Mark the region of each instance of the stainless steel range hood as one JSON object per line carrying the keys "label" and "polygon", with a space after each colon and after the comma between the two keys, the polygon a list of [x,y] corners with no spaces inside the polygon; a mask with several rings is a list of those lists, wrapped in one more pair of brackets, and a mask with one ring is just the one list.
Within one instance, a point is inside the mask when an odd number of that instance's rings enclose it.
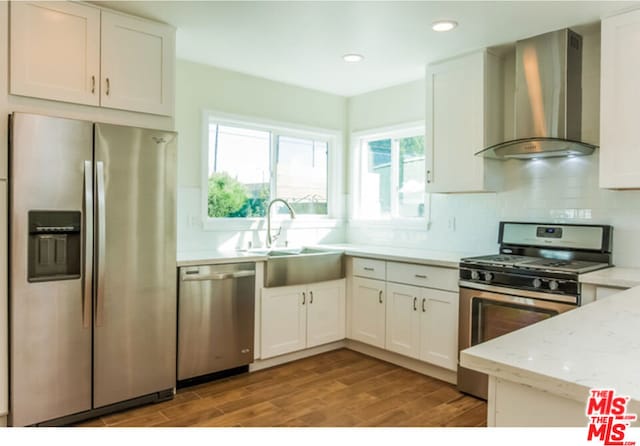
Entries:
{"label": "stainless steel range hood", "polygon": [[581,70],[582,66],[582,36],[568,29],[563,29],[516,42],[515,139],[499,143],[480,151],[476,155],[497,159],[526,159],[586,155],[591,155],[597,146],[580,141],[581,136],[582,98]]}

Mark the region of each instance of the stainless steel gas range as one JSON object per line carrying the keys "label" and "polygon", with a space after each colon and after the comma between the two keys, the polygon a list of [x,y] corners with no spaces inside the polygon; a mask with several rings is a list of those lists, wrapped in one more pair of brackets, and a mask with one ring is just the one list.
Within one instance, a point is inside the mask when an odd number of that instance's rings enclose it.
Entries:
{"label": "stainless steel gas range", "polygon": [[[578,225],[501,222],[499,230],[500,253],[494,255],[464,258],[460,262],[459,346],[461,350],[575,308],[582,304],[580,290],[579,275],[611,266],[612,227],[604,225]],[[458,390],[482,398],[487,399],[487,375],[458,366]]]}

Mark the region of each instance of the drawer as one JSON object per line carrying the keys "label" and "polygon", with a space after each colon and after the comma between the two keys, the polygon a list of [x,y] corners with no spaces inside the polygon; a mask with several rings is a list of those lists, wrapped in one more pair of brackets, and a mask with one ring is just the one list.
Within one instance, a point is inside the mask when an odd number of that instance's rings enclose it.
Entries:
{"label": "drawer", "polygon": [[458,287],[459,273],[458,269],[454,269],[421,265],[393,262],[387,262],[387,281],[424,287],[434,288],[456,292],[458,292]]}
{"label": "drawer", "polygon": [[353,275],[363,277],[382,280],[385,280],[386,276],[386,262],[381,260],[377,260],[354,257],[353,260]]}

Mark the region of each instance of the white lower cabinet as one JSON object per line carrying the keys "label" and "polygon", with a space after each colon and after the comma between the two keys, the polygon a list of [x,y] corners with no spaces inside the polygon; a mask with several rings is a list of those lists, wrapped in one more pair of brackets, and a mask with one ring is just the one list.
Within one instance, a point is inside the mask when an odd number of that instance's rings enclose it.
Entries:
{"label": "white lower cabinet", "polygon": [[456,370],[457,364],[458,342],[458,294],[451,292],[393,283],[387,283],[386,328],[386,348],[391,351],[449,369]]}
{"label": "white lower cabinet", "polygon": [[458,270],[454,268],[439,267],[388,261],[383,265],[381,261],[362,258],[354,258],[353,263],[350,292],[350,334],[348,338],[450,370],[457,371],[458,345]]}
{"label": "white lower cabinet", "polygon": [[271,288],[262,289],[261,318],[261,358],[264,359],[343,339],[345,335],[345,280],[332,281],[306,285]]}
{"label": "white lower cabinet", "polygon": [[422,289],[418,287],[392,283],[387,283],[386,326],[386,348],[391,351],[418,359],[420,351],[420,324],[419,301],[421,298]]}
{"label": "white lower cabinet", "polygon": [[352,277],[351,282],[351,334],[350,338],[371,345],[381,348],[385,348],[385,307],[386,295],[385,291],[386,285],[386,281],[359,277]]}
{"label": "white lower cabinet", "polygon": [[457,370],[458,354],[458,310],[459,294],[454,292],[431,289],[423,289],[420,305],[420,352],[419,359],[450,370]]}

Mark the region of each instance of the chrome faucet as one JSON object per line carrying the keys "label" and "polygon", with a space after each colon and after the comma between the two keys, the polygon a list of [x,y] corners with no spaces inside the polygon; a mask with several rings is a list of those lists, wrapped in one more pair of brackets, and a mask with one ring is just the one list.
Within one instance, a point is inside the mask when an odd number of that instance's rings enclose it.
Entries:
{"label": "chrome faucet", "polygon": [[272,244],[275,240],[271,235],[271,208],[275,202],[280,202],[287,206],[291,217],[293,220],[295,217],[295,212],[289,203],[283,199],[279,198],[274,198],[276,199],[271,200],[267,208],[267,235],[266,242],[267,248],[270,248]]}

